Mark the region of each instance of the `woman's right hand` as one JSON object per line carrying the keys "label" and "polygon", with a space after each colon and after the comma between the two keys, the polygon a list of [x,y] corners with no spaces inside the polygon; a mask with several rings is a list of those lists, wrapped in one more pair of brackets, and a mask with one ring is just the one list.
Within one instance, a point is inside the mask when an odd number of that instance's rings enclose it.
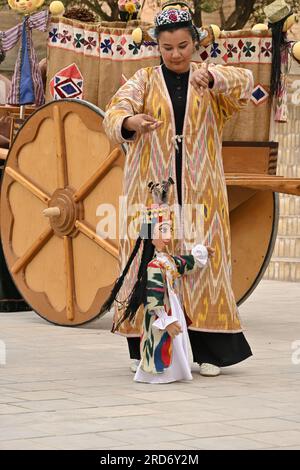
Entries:
{"label": "woman's right hand", "polygon": [[123,122],[123,127],[127,130],[136,132],[140,134],[143,134],[154,130],[161,126],[162,122],[157,120],[151,116],[146,114],[136,114],[136,115],[129,117],[126,118]]}
{"label": "woman's right hand", "polygon": [[170,324],[166,327],[166,330],[173,340],[178,334],[182,333],[182,329],[180,323],[177,321]]}

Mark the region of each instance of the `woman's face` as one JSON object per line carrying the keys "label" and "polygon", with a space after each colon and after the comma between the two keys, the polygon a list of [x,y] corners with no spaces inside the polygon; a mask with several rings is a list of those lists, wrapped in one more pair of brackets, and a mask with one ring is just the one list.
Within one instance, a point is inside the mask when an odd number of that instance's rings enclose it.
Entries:
{"label": "woman's face", "polygon": [[192,56],[194,49],[194,44],[190,32],[186,29],[177,29],[179,30],[161,32],[158,39],[159,47],[162,57],[163,61],[167,68],[177,73],[181,73],[189,71]]}

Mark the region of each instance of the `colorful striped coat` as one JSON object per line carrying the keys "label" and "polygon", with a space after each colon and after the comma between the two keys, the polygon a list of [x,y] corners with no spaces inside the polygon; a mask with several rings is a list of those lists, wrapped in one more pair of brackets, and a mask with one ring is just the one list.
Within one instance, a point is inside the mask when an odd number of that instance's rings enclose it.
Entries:
{"label": "colorful striped coat", "polygon": [[[190,329],[209,332],[238,332],[242,330],[231,284],[231,255],[229,214],[227,192],[221,152],[222,142],[222,132],[225,122],[238,110],[247,105],[253,88],[253,78],[250,70],[229,66],[209,65],[209,70],[214,79],[214,85],[200,96],[191,84],[189,84],[183,130],[182,171],[182,210],[175,213],[175,224],[179,232],[172,242],[170,249],[171,254],[187,254],[195,243],[210,245],[215,249],[215,255],[208,268],[183,279],[183,301],[185,310],[191,321]],[[124,118],[140,113],[146,113],[163,122],[162,126],[153,132],[137,136],[128,142],[124,180],[123,193],[127,198],[127,207],[132,208],[134,204],[150,204],[147,187],[149,181],[166,181],[170,175],[176,183],[175,159],[176,133],[173,108],[160,65],[141,69],[119,89],[107,106],[104,126],[109,138],[119,142],[125,142],[121,131]],[[128,231],[120,235],[120,261],[122,270],[135,243]],[[143,315],[142,309],[133,324],[123,323],[118,333],[128,336],[140,336],[142,327]],[[132,289],[140,260],[137,256],[120,298],[126,298]],[[128,218],[122,217],[125,229],[131,228],[136,216],[128,212]],[[170,193],[169,202],[171,206],[177,203],[177,193],[173,186]],[[191,62],[191,73],[201,66]],[[118,311],[116,317],[123,313]]]}

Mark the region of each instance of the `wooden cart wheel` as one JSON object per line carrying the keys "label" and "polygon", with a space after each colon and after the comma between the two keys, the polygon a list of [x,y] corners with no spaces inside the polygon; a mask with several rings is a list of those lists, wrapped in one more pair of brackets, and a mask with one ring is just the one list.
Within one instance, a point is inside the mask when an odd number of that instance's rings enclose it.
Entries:
{"label": "wooden cart wheel", "polygon": [[257,286],[268,266],[274,247],[277,233],[279,212],[278,194],[271,191],[257,191],[240,187],[228,187],[228,193],[230,216],[231,239],[232,259],[232,272],[233,288],[236,300],[238,305],[245,301]]}
{"label": "wooden cart wheel", "polygon": [[7,158],[1,193],[1,235],[6,261],[15,283],[25,299],[40,316],[54,323],[62,325],[79,325],[96,317],[118,274],[118,214],[116,214],[117,228],[115,238],[105,239],[97,234],[96,228],[99,221],[96,210],[102,202],[118,208],[118,198],[121,193],[124,161],[123,148],[111,145],[102,128],[103,114],[97,107],[83,101],[63,100],[50,103],[42,107],[29,118],[19,132]]}

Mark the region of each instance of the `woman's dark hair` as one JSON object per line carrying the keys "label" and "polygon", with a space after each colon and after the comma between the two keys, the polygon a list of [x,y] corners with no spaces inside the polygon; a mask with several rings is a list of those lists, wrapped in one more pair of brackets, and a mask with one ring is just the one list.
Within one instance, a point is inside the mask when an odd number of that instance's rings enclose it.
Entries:
{"label": "woman's dark hair", "polygon": [[281,80],[281,48],[285,46],[286,40],[286,35],[283,31],[283,27],[286,20],[290,15],[290,14],[281,20],[275,23],[269,23],[269,27],[272,31],[272,56],[271,79],[271,83],[270,88],[271,96],[275,95],[279,91]]}
{"label": "woman's dark hair", "polygon": [[200,39],[199,34],[197,28],[189,21],[190,22],[175,23],[158,26],[155,28],[154,33],[156,38],[158,39],[161,32],[168,31],[172,32],[180,29],[184,29],[188,31],[190,34],[192,38],[193,42],[201,40]]}
{"label": "woman's dark hair", "polygon": [[[125,310],[123,315],[116,325],[114,325],[114,331],[126,320],[132,321],[135,317],[136,313],[140,306],[146,302],[147,292],[146,294],[147,276],[147,268],[148,264],[153,258],[155,249],[151,237],[143,239],[139,237],[136,242],[135,246],[123,271],[121,275],[116,282],[109,297],[103,305],[100,311],[100,315],[101,315],[110,309],[114,302],[124,305]],[[138,252],[141,245],[143,246],[142,254],[136,282],[128,298],[123,301],[118,301],[117,296],[123,284],[125,278],[134,259]],[[149,229],[151,232],[151,228],[149,225]]]}

